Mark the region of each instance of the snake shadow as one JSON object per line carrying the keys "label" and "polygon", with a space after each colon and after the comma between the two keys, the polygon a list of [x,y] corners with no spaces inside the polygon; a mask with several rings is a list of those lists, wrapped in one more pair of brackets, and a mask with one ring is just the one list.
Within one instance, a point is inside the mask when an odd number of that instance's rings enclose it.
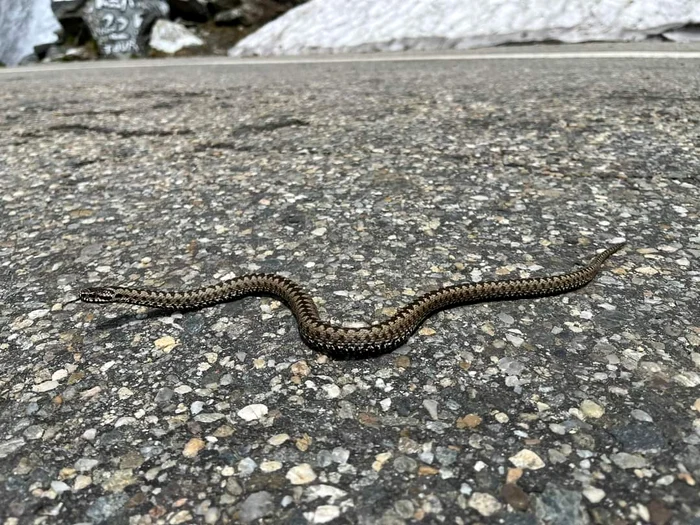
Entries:
{"label": "snake shadow", "polygon": [[151,309],[145,313],[137,313],[129,312],[119,315],[116,317],[95,323],[94,328],[101,330],[107,330],[120,328],[126,325],[140,321],[145,321],[170,315],[176,312],[181,313],[192,312],[200,310],[195,308],[186,310],[182,309],[165,309],[160,308],[156,309]]}

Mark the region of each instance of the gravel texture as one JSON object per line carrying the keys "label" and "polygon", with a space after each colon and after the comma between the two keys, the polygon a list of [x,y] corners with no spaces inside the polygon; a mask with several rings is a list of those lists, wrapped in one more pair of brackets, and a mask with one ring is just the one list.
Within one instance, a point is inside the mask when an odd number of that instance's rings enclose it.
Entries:
{"label": "gravel texture", "polygon": [[[36,73],[20,70],[0,73],[0,515],[6,523],[176,524],[181,523],[495,523],[518,524],[700,523],[700,223],[699,216],[700,67],[694,59],[578,59],[229,66],[82,70]],[[380,320],[422,291],[455,282],[543,275],[566,271],[621,237],[629,244],[609,261],[596,281],[581,291],[551,298],[473,305],[435,315],[407,345],[389,355],[363,361],[333,361],[303,346],[287,308],[270,298],[251,298],[194,312],[167,313],[122,305],[64,304],[86,285],[129,284],[182,289],[253,271],[282,272],[308,286],[327,316],[339,322]]]}

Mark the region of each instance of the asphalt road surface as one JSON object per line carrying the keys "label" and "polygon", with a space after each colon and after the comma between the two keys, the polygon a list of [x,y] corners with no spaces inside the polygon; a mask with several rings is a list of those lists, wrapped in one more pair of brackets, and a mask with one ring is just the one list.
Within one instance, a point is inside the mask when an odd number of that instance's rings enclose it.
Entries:
{"label": "asphalt road surface", "polygon": [[[220,59],[39,66],[0,71],[0,515],[5,524],[312,523],[700,524],[700,96],[700,55],[696,46],[608,46],[507,48],[470,54],[378,56],[244,62]],[[303,345],[290,312],[273,298],[248,298],[196,311],[168,312],[126,305],[69,303],[83,286],[130,285],[183,290],[251,272],[280,272],[304,284],[326,317],[340,323],[384,320],[423,291],[461,282],[549,275],[569,271],[621,238],[628,242],[588,287],[549,298],[469,305],[432,316],[405,346],[384,357],[337,362]]]}

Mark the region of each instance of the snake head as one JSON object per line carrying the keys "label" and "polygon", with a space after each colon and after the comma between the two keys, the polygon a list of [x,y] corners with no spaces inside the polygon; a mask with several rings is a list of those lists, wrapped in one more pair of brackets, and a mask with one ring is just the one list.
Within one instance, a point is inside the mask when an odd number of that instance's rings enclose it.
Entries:
{"label": "snake head", "polygon": [[79,299],[84,302],[91,303],[106,303],[113,302],[116,297],[116,291],[114,288],[102,287],[96,287],[94,288],[88,288],[82,289],[79,293]]}

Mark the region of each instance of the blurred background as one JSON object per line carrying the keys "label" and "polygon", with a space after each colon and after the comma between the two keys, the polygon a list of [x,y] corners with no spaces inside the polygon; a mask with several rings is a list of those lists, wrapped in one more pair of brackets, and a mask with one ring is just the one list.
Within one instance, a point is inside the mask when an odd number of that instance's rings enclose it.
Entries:
{"label": "blurred background", "polygon": [[254,56],[325,53],[460,49],[509,44],[542,42],[565,43],[593,41],[637,41],[656,39],[684,42],[700,40],[700,2],[692,0],[501,0],[486,2],[478,0],[92,0],[0,0],[0,63],[9,66],[48,61],[91,60],[112,57],[147,57],[207,55]]}

